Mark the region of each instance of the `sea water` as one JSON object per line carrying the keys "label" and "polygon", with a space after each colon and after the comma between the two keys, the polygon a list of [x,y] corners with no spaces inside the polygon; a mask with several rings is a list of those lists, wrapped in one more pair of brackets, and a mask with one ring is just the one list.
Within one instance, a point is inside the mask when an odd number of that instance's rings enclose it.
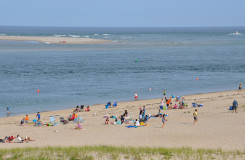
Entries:
{"label": "sea water", "polygon": [[[245,81],[245,27],[229,28],[68,28],[46,27],[0,27],[0,35],[43,36],[70,37],[93,38],[110,40],[110,42],[105,44],[82,44],[78,45],[66,44],[46,44],[33,41],[0,41],[0,117],[7,116],[6,109],[9,105],[11,115],[16,115],[30,113],[71,108],[81,104],[85,105],[101,104],[109,102],[134,101],[134,93],[138,92],[139,99],[162,98],[164,88],[169,96],[172,94],[180,96],[190,94],[221,91],[238,89],[238,84]],[[237,31],[239,31],[239,35],[233,34]]]}

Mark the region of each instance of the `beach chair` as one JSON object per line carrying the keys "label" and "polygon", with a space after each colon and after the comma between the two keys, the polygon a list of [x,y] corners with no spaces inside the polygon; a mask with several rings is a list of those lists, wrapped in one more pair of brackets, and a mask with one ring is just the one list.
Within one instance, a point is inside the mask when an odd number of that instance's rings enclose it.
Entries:
{"label": "beach chair", "polygon": [[117,107],[117,102],[114,102],[113,107]]}
{"label": "beach chair", "polygon": [[64,117],[60,117],[60,122],[64,122]]}
{"label": "beach chair", "polygon": [[193,107],[197,107],[199,105],[196,103],[192,103],[192,104]]}
{"label": "beach chair", "polygon": [[111,106],[111,102],[107,102],[107,106],[108,104],[110,108]]}

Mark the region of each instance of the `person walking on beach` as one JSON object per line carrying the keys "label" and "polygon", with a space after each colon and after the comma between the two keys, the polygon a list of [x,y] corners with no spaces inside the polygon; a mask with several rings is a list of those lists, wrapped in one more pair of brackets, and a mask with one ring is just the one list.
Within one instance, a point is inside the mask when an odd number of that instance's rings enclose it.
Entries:
{"label": "person walking on beach", "polygon": [[163,94],[164,98],[166,96],[166,92],[164,88]]}
{"label": "person walking on beach", "polygon": [[233,102],[233,107],[232,105],[233,109],[232,113],[235,111],[236,114],[237,112],[238,103],[235,99]]}
{"label": "person walking on beach", "polygon": [[197,110],[196,108],[193,114],[194,120],[193,125],[198,121],[197,114]]}
{"label": "person walking on beach", "polygon": [[162,123],[163,123],[161,128],[164,128],[165,122],[168,120],[165,118],[166,116],[164,113],[162,116]]}
{"label": "person walking on beach", "polygon": [[139,100],[138,99],[138,93],[136,91],[134,97],[135,95],[135,101]]}
{"label": "person walking on beach", "polygon": [[240,82],[238,91],[241,91],[242,89],[242,82],[241,84]]}
{"label": "person walking on beach", "polygon": [[10,113],[10,109],[8,105],[7,108],[7,113]]}

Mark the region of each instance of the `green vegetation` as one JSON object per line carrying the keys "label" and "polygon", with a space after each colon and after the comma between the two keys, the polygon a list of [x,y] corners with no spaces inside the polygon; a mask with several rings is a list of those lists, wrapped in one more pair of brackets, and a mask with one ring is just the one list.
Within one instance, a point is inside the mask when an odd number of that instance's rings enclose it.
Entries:
{"label": "green vegetation", "polygon": [[178,148],[164,148],[160,147],[156,148],[144,147],[124,147],[102,146],[85,146],[81,147],[50,147],[38,148],[39,147],[28,148],[0,149],[0,160],[5,159],[11,160],[34,159],[46,160],[47,159],[59,159],[82,160],[107,159],[111,159],[115,160],[120,159],[129,159],[140,160],[149,159],[147,160],[156,159],[216,159],[245,159],[245,151],[241,152],[242,151],[223,151],[220,149],[199,149],[195,150],[191,148],[186,147]]}

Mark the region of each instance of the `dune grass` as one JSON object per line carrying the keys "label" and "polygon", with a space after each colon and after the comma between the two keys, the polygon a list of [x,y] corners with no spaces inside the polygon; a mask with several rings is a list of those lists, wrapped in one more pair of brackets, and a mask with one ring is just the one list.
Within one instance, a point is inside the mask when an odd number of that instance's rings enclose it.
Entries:
{"label": "dune grass", "polygon": [[40,148],[36,147],[28,148],[0,149],[0,160],[5,159],[14,160],[38,159],[42,160],[51,159],[58,159],[83,160],[106,159],[111,159],[115,160],[122,159],[132,159],[137,160],[150,159],[148,160],[155,159],[200,159],[198,160],[205,159],[245,159],[245,151],[241,152],[242,151],[223,151],[220,149],[199,149],[195,150],[191,148],[186,147],[178,148],[166,148],[158,147],[154,148],[146,147],[125,147],[103,146],[84,146],[80,147],[46,147]]}

